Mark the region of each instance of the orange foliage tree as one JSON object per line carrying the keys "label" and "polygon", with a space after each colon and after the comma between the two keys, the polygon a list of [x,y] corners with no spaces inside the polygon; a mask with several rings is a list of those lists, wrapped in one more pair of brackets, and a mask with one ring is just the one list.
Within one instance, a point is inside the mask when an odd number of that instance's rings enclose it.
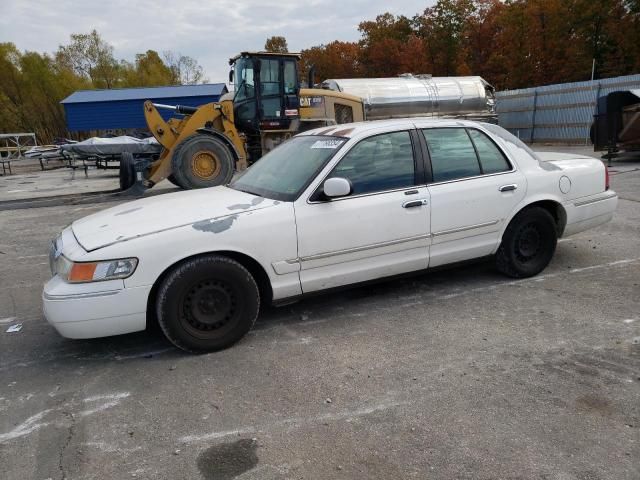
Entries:
{"label": "orange foliage tree", "polygon": [[302,51],[305,68],[315,63],[319,78],[395,76],[404,73],[429,73],[437,76],[479,74],[501,89],[585,80],[591,77],[592,63],[595,59],[595,78],[637,73],[640,69],[640,0],[438,0],[434,6],[411,18],[386,13],[359,24],[361,40],[356,43],[339,41]]}

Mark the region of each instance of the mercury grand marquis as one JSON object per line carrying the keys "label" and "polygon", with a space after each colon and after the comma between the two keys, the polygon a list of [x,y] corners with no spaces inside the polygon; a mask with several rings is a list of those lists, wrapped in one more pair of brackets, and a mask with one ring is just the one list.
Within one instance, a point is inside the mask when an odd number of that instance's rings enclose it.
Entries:
{"label": "mercury grand marquis", "polygon": [[43,289],[44,315],[63,337],[75,338],[101,337],[145,330],[148,321],[157,321],[167,338],[178,347],[191,352],[217,351],[238,342],[252,327],[263,304],[281,304],[314,292],[385,278],[482,257],[494,258],[496,269],[511,277],[522,278],[538,274],[550,263],[558,239],[610,221],[617,205],[617,194],[609,188],[607,169],[599,159],[575,155],[534,152],[499,126],[468,121],[415,118],[324,127],[299,134],[267,154],[228,185],[150,197],[116,206],[73,222],[53,242],[49,256],[53,275]]}

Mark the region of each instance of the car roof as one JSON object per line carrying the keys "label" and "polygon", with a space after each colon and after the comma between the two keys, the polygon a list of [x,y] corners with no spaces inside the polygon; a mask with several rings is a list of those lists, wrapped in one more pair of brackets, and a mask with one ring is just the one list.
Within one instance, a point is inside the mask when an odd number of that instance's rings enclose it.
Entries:
{"label": "car roof", "polygon": [[421,128],[430,127],[471,126],[476,126],[477,122],[467,120],[426,117],[413,117],[409,118],[368,121],[341,124],[321,127],[300,133],[299,136],[325,135],[351,138],[370,131],[395,127],[399,129],[406,128],[414,128],[415,124],[419,124]]}

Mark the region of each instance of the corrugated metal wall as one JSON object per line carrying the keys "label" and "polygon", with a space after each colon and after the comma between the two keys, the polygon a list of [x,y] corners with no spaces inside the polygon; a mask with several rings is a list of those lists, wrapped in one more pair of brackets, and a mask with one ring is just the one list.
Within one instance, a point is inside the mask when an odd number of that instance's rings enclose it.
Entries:
{"label": "corrugated metal wall", "polygon": [[596,102],[599,97],[615,91],[640,88],[640,74],[590,81],[560,84],[531,88],[497,92],[497,110],[499,118],[499,125],[526,142],[540,142],[582,144],[589,143],[589,131],[596,109]]}
{"label": "corrugated metal wall", "polygon": [[[70,103],[64,103],[67,127],[71,131],[89,131],[98,130],[146,128],[143,105],[144,99],[129,100],[98,102]],[[172,105],[198,106],[219,100],[219,94],[209,96],[202,96],[149,99],[155,102]],[[167,120],[173,116],[180,116],[169,110],[159,110],[160,114]]]}

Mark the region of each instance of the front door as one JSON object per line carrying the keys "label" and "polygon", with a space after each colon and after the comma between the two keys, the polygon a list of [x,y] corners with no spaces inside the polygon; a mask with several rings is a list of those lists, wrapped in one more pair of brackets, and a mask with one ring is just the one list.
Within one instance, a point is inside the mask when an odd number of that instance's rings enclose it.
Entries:
{"label": "front door", "polygon": [[309,292],[427,268],[430,239],[429,232],[429,194],[421,179],[422,170],[417,168],[410,131],[397,131],[372,136],[360,141],[341,159],[328,176],[347,178],[352,184],[352,194],[338,199],[326,200],[313,195],[309,198],[302,197],[294,204],[298,235],[298,259],[300,263],[300,277],[303,292]]}

